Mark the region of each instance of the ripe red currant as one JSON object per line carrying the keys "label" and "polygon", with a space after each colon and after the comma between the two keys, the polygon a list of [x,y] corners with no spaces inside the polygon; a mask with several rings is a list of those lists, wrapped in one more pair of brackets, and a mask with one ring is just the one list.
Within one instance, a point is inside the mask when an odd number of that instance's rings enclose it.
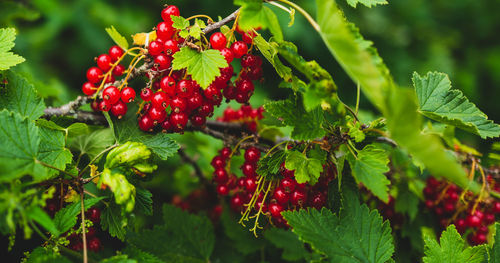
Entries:
{"label": "ripe red currant", "polygon": [[159,39],[163,39],[165,41],[172,38],[172,37],[174,33],[174,29],[171,24],[170,24],[166,22],[161,22],[157,25],[156,30],[156,32]]}
{"label": "ripe red currant", "polygon": [[283,207],[279,204],[278,203],[274,203],[269,205],[268,210],[270,213],[272,217],[279,218],[281,217],[281,212],[283,211]]}
{"label": "ripe red currant", "polygon": [[240,58],[248,52],[248,48],[247,44],[242,41],[236,41],[231,45],[231,49],[233,54],[235,58]]}
{"label": "ripe red currant", "polygon": [[101,248],[101,242],[98,238],[94,237],[90,239],[89,238],[88,244],[89,250],[96,252],[98,252]]}
{"label": "ripe red currant", "polygon": [[151,89],[147,88],[143,88],[141,91],[141,92],[140,96],[142,100],[147,101],[151,101],[151,100],[153,93]]}
{"label": "ripe red currant", "polygon": [[163,50],[163,46],[157,41],[151,41],[149,44],[148,51],[150,55],[155,56],[160,55]]}
{"label": "ripe red currant", "polygon": [[172,55],[179,51],[178,42],[172,39],[168,39],[170,40],[166,40],[164,44],[164,51],[166,55]]}
{"label": "ripe red currant", "polygon": [[176,90],[176,94],[181,97],[183,98],[187,98],[191,96],[194,92],[194,87],[191,80],[180,80],[177,85]]}
{"label": "ripe red currant", "polygon": [[254,163],[249,163],[245,162],[241,167],[242,172],[245,176],[250,177],[252,177],[256,176],[255,170],[256,172],[256,167]]}
{"label": "ripe red currant", "polygon": [[162,54],[160,54],[155,57],[154,62],[158,67],[158,70],[164,70],[168,69],[171,65],[171,58],[166,55]]}
{"label": "ripe red currant", "polygon": [[173,5],[170,5],[168,6],[162,10],[161,15],[162,18],[165,22],[172,23],[171,16],[180,16],[180,12],[177,6]]}
{"label": "ripe red currant", "polygon": [[216,190],[218,194],[224,196],[229,194],[229,189],[226,185],[222,184],[221,184],[217,186]]}
{"label": "ripe red currant", "polygon": [[231,50],[231,49],[226,48],[222,48],[220,51],[221,53],[225,58],[228,64],[230,64],[233,60],[235,56],[234,55],[232,51]]}
{"label": "ripe red currant", "polygon": [[127,104],[120,100],[112,106],[111,109],[112,114],[118,118],[119,119],[121,119],[127,112]]}
{"label": "ripe red currant", "polygon": [[229,158],[232,151],[229,147],[223,147],[225,148],[221,149],[220,154],[221,157],[225,159],[228,159]]}
{"label": "ripe red currant", "polygon": [[82,90],[85,95],[89,96],[95,94],[95,93],[97,89],[93,84],[89,82],[85,82],[82,87]]}
{"label": "ripe red currant", "polygon": [[103,100],[108,102],[111,105],[117,103],[120,98],[121,94],[119,90],[114,86],[108,86],[108,87],[104,89],[102,94]]}
{"label": "ripe red currant", "polygon": [[148,116],[150,115],[143,115],[139,120],[139,128],[144,131],[152,131],[153,125],[154,127],[154,121]]}
{"label": "ripe red currant", "polygon": [[211,164],[215,169],[224,168],[226,164],[226,163],[225,159],[221,156],[216,156],[212,159]]}
{"label": "ripe red currant", "polygon": [[221,49],[226,47],[227,41],[227,40],[224,34],[220,32],[215,32],[217,33],[212,34],[210,38],[210,43],[213,49]]}
{"label": "ripe red currant", "polygon": [[[202,105],[203,101],[203,99],[202,95],[198,92],[194,92],[192,96],[188,98],[187,102],[188,108],[190,111],[194,110],[198,108]],[[201,114],[200,116],[202,116]]]}
{"label": "ripe red currant", "polygon": [[163,78],[162,79],[160,82],[160,87],[163,91],[167,93],[169,97],[173,97],[175,95],[176,83],[175,79],[174,78],[170,76],[167,76]]}
{"label": "ripe red currant", "polygon": [[133,88],[129,87],[126,87],[122,89],[121,94],[121,100],[126,103],[130,103],[130,102],[134,101],[136,94],[135,90]]}
{"label": "ripe red currant", "polygon": [[187,125],[188,119],[187,115],[185,113],[179,112],[181,113],[172,113],[170,117],[170,121],[172,124],[174,128],[182,129]]}
{"label": "ripe red currant", "polygon": [[215,170],[213,180],[214,178],[214,181],[220,184],[223,184],[227,182],[229,178],[227,173],[225,169],[223,168],[219,168]]}
{"label": "ripe red currant", "polygon": [[151,119],[155,123],[163,122],[167,116],[167,114],[164,108],[154,106],[149,109],[148,114]]}
{"label": "ripe red currant", "polygon": [[155,107],[165,109],[168,107],[169,103],[169,99],[166,93],[159,91],[155,93],[154,93],[151,99],[152,106]]}
{"label": "ripe red currant", "polygon": [[191,123],[193,126],[200,127],[204,125],[205,125],[206,121],[206,117],[204,116],[198,115],[200,114],[194,114],[196,115],[192,115],[190,118]]}
{"label": "ripe red currant", "polygon": [[124,73],[125,69],[125,67],[123,65],[119,64],[117,65],[116,65],[112,72],[113,76],[119,77],[120,76]]}
{"label": "ripe red currant", "polygon": [[106,72],[110,69],[112,64],[112,60],[110,56],[107,54],[101,54],[96,60],[97,65],[102,71]]}
{"label": "ripe red currant", "polygon": [[279,187],[275,189],[273,196],[277,201],[279,203],[283,205],[286,205],[288,202],[290,198],[290,195],[283,189]]}
{"label": "ripe red currant", "polygon": [[301,207],[306,204],[307,200],[307,194],[304,190],[300,189],[296,189],[296,190],[292,192],[291,198],[290,200],[292,204],[292,205]]}
{"label": "ripe red currant", "polygon": [[102,80],[102,74],[103,74],[101,70],[97,67],[92,67],[88,69],[86,74],[87,80],[91,83],[97,83]]}
{"label": "ripe red currant", "polygon": [[124,53],[123,49],[116,45],[113,45],[108,51],[108,53],[111,58],[112,62],[115,62],[122,57]]}
{"label": "ripe red currant", "polygon": [[244,155],[245,160],[250,163],[256,163],[260,158],[261,153],[260,150],[252,146],[252,147],[247,148]]}
{"label": "ripe red currant", "polygon": [[178,97],[174,97],[171,101],[170,103],[172,110],[176,113],[182,112],[186,110],[187,104],[185,99]]}
{"label": "ripe red currant", "polygon": [[92,207],[88,209],[86,213],[87,214],[87,218],[93,222],[96,223],[100,222],[101,210],[99,208],[95,207]]}

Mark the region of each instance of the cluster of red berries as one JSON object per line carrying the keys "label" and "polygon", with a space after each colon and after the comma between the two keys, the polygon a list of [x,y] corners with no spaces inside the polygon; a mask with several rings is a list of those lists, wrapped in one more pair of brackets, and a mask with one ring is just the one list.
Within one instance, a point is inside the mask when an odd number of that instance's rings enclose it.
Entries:
{"label": "cluster of red berries", "polygon": [[[180,12],[177,6],[171,5],[164,8],[161,13],[162,21],[156,25],[156,38],[148,44],[147,52],[154,63],[154,67],[145,74],[150,81],[150,86],[141,90],[140,97],[144,102],[139,113],[138,126],[142,131],[152,131],[157,128],[165,132],[183,132],[188,122],[197,127],[204,126],[207,117],[213,116],[214,106],[220,106],[224,96],[228,102],[233,99],[242,104],[247,104],[255,88],[252,81],[262,79],[262,59],[249,53],[248,44],[252,44],[256,32],[242,32],[236,29],[242,36],[242,41],[235,41],[231,44],[223,33],[217,32],[210,36],[210,48],[220,51],[228,63],[228,67],[220,69],[221,74],[204,90],[183,70],[175,71],[171,69],[172,56],[178,51],[185,40],[179,35],[179,31],[173,27],[172,16],[179,16]],[[90,68],[87,73],[88,82],[83,85],[83,92],[87,95],[93,95],[99,90],[98,83],[109,83],[114,81],[114,76],[121,76],[126,68],[115,62],[122,57],[124,52],[119,47],[115,46],[110,49],[109,54],[103,54],[97,58],[97,67]],[[102,100],[95,100],[92,104],[93,110],[110,111],[119,118],[127,112],[127,103],[134,100],[136,94],[134,88],[124,87],[106,86],[102,92]],[[230,63],[235,59],[241,59],[242,68],[233,83],[234,70]],[[105,75],[107,79],[103,81]]]}
{"label": "cluster of red berries", "polygon": [[[500,215],[500,202],[488,199],[477,203],[473,194],[470,192],[463,193],[462,189],[453,184],[443,181],[439,181],[432,177],[429,177],[426,186],[423,191],[426,200],[424,205],[429,209],[433,211],[435,215],[439,218],[441,227],[446,228],[447,225],[454,224],[458,232],[462,234],[467,234],[467,238],[470,244],[481,244],[486,243],[489,230],[487,227],[495,222],[495,217]],[[461,197],[463,194],[463,200]]]}
{"label": "cluster of red berries", "polygon": [[253,133],[257,132],[257,122],[263,118],[263,113],[264,111],[263,106],[255,109],[248,105],[242,105],[239,110],[235,110],[228,106],[224,111],[222,117],[218,117],[217,120],[223,122],[227,122],[244,123],[247,130]]}
{"label": "cluster of red berries", "polygon": [[[282,217],[281,212],[300,208],[311,207],[318,209],[326,205],[328,190],[328,183],[333,179],[334,174],[332,169],[327,169],[319,179],[319,182],[313,186],[304,183],[300,184],[295,180],[294,171],[286,169],[283,163],[280,169],[280,179],[268,195],[264,201],[264,192],[259,193],[253,209],[257,212],[262,205],[261,212],[271,217],[275,226],[284,228],[288,227],[286,220]],[[256,172],[261,153],[259,149],[252,147],[246,149],[244,155],[245,162],[240,168],[244,176],[239,178],[234,175],[227,172],[227,165],[230,161],[232,150],[226,146],[212,160],[211,164],[215,170],[213,178],[217,185],[217,193],[222,196],[230,195],[230,208],[236,212],[241,212],[247,209],[249,203],[256,191],[259,183],[264,183]]]}
{"label": "cluster of red berries", "polygon": [[[86,228],[86,236],[87,246],[90,251],[97,252],[101,251],[101,241],[97,235],[97,231],[95,225],[99,225],[100,221],[101,212],[99,208],[94,207],[87,209],[86,213],[86,218],[93,222],[94,226]],[[71,249],[77,251],[81,251],[83,248],[82,238],[81,234],[72,233],[68,238],[70,242],[68,246]],[[80,223],[77,223],[77,226],[80,226]]]}

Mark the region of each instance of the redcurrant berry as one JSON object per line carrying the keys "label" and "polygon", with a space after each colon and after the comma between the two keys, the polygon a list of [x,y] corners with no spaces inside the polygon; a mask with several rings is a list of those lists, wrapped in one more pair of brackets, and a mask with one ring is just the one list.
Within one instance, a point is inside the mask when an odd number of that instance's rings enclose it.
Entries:
{"label": "redcurrant berry", "polygon": [[121,94],[121,100],[126,103],[130,103],[130,102],[134,101],[136,94],[135,90],[133,88],[129,87],[126,87],[122,89]]}
{"label": "redcurrant berry", "polygon": [[112,62],[115,62],[122,57],[124,53],[123,49],[116,45],[113,45],[108,51],[108,53],[111,58]]}
{"label": "redcurrant berry", "polygon": [[89,96],[95,94],[95,93],[97,89],[93,84],[89,82],[85,82],[82,87],[82,90],[85,95]]}
{"label": "redcurrant berry", "polygon": [[120,98],[121,94],[119,90],[114,86],[107,86],[109,87],[105,88],[102,94],[103,100],[108,102],[111,105],[117,103]]}
{"label": "redcurrant berry", "polygon": [[92,83],[98,83],[101,79],[102,81],[102,74],[103,74],[101,70],[97,67],[92,67],[88,69],[86,75],[88,81]]}
{"label": "redcurrant berry", "polygon": [[217,33],[212,34],[210,38],[210,43],[213,49],[221,49],[226,47],[227,41],[227,40],[224,34],[220,32],[215,32]]}
{"label": "redcurrant berry", "polygon": [[235,41],[231,46],[231,50],[235,58],[240,58],[248,52],[248,48],[247,44],[242,41]]}
{"label": "redcurrant berry", "polygon": [[127,104],[120,100],[112,106],[111,109],[112,114],[118,118],[119,119],[121,119],[127,112]]}

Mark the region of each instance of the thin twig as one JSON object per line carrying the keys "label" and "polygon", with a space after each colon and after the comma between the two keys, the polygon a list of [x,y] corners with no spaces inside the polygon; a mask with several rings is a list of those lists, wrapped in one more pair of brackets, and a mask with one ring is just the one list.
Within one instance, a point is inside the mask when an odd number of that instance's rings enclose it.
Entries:
{"label": "thin twig", "polygon": [[81,220],[82,232],[83,252],[83,261],[84,263],[88,263],[87,247],[86,236],[85,216],[84,197],[84,195],[83,186],[80,186],[80,192],[81,212]]}
{"label": "thin twig", "polygon": [[231,14],[225,18],[215,23],[209,25],[202,30],[203,33],[206,34],[221,27],[226,24],[236,19],[237,16],[240,10],[241,9],[238,9]]}

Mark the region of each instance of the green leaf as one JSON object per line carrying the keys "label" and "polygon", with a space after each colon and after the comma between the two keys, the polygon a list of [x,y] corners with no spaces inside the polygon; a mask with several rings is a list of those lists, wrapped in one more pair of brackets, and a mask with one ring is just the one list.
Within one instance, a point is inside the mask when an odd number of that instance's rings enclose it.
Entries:
{"label": "green leaf", "polygon": [[421,77],[418,73],[414,72],[412,80],[416,91],[419,103],[419,112],[425,116],[436,121],[455,126],[466,131],[479,135],[484,139],[491,137],[496,137],[500,136],[500,125],[496,124],[492,121],[487,119],[487,116],[465,97],[461,91],[451,89],[451,82],[446,74],[435,72],[429,72],[425,77]]}
{"label": "green leaf", "polygon": [[60,234],[58,229],[57,228],[57,227],[53,221],[47,213],[39,207],[35,206],[33,206],[27,213],[28,217],[42,226],[48,231],[52,233],[53,235],[57,236]]}
{"label": "green leaf", "polygon": [[322,110],[319,107],[309,113],[305,110],[301,99],[297,97],[285,100],[268,102],[264,105],[264,109],[276,118],[277,118],[284,124],[293,127],[291,135],[292,138],[298,140],[310,140],[325,136],[325,132],[322,126],[324,119]]}
{"label": "green leaf", "polygon": [[[43,127],[39,127],[39,131],[40,143],[38,153],[38,159],[43,162],[51,165],[61,170],[65,170],[66,164],[71,163],[73,157],[70,151],[65,148],[65,140],[63,132]],[[48,175],[54,175],[59,173],[59,171],[52,169],[48,169]]]}
{"label": "green leaf", "polygon": [[124,241],[126,232],[126,227],[128,223],[127,219],[123,216],[121,207],[113,203],[104,209],[101,216],[101,226],[103,230],[108,230],[109,234],[113,237],[115,237],[123,241]]}
{"label": "green leaf", "polygon": [[390,182],[384,174],[389,171],[388,163],[389,163],[388,155],[385,150],[378,148],[375,145],[371,144],[366,146],[360,151],[358,153],[357,158],[351,155],[348,156],[348,160],[352,170],[352,173],[357,183],[361,183],[382,201],[387,202],[389,197],[388,192],[389,191],[388,186]]}
{"label": "green leaf", "polygon": [[165,262],[161,260],[157,257],[138,248],[130,244],[127,244],[127,247],[122,251],[130,257],[136,260],[141,263],[161,263]]}
{"label": "green leaf", "polygon": [[397,198],[395,200],[395,211],[399,213],[407,213],[410,219],[410,220],[414,220],[418,212],[419,199],[409,188],[407,183],[402,183],[397,186],[398,192]]}
{"label": "green leaf", "polygon": [[370,211],[366,205],[361,206],[349,200],[345,200],[351,203],[339,217],[334,214],[325,207],[320,211],[314,209],[282,212],[283,216],[291,226],[293,232],[299,236],[299,239],[310,244],[316,250],[328,256],[331,262],[343,262],[347,263],[356,262],[364,262],[383,263],[389,260],[394,250],[393,240],[390,227],[388,221],[384,222],[376,210]]}
{"label": "green leaf", "polygon": [[317,19],[319,27],[319,32],[325,44],[341,66],[356,84],[359,83],[364,93],[368,98],[378,109],[384,113],[386,112],[386,98],[394,84],[387,68],[378,54],[376,50],[372,47],[372,43],[363,39],[354,25],[348,22],[341,11],[337,6],[334,0],[316,0],[317,6]]}
{"label": "green leaf", "polygon": [[288,152],[287,159],[286,157],[285,167],[290,170],[295,170],[295,178],[298,183],[303,183],[307,182],[313,184],[315,184],[323,171],[323,165],[324,159],[311,158],[295,150],[293,150]]}
{"label": "green leaf", "polygon": [[495,230],[494,236],[494,243],[491,248],[488,248],[489,263],[500,263],[500,223],[496,222],[494,226]]}
{"label": "green leaf", "polygon": [[173,24],[172,23],[173,28],[180,30],[182,30],[186,29],[190,25],[189,21],[184,18],[180,16],[171,16],[171,17]]}
{"label": "green leaf", "polygon": [[16,65],[25,61],[25,59],[18,55],[9,51],[14,47],[14,43],[16,36],[16,32],[14,28],[0,28],[0,70],[6,70]]}
{"label": "green leaf", "polygon": [[[63,233],[67,231],[76,224],[77,220],[77,215],[81,215],[81,203],[82,202],[78,201],[67,206],[58,211],[55,215],[53,220],[55,225],[59,231],[59,233]],[[85,210],[93,206],[105,197],[99,197],[97,198],[84,199],[84,208]]]}
{"label": "green leaf", "polygon": [[187,69],[187,71],[198,84],[204,89],[205,89],[214,81],[217,76],[220,76],[220,68],[224,68],[228,66],[228,64],[221,52],[217,50],[210,49],[199,52],[188,47],[183,47],[182,49],[173,55],[172,69],[176,70]]}
{"label": "green leaf", "polygon": [[153,203],[152,198],[152,193],[148,190],[140,187],[136,187],[136,199],[135,208],[146,215],[152,215],[153,211],[152,204]]}
{"label": "green leaf", "polygon": [[59,254],[57,254],[51,249],[43,247],[38,247],[35,249],[30,253],[28,258],[26,262],[29,263],[70,263],[71,261],[65,257],[64,257]]}
{"label": "green leaf", "polygon": [[363,131],[361,129],[362,123],[359,121],[358,120],[355,124],[352,117],[350,116],[346,116],[346,121],[347,121],[346,125],[348,129],[348,135],[352,138],[353,138],[356,143],[360,143],[361,142],[365,139],[365,135]]}
{"label": "green leaf", "polygon": [[283,34],[279,22],[275,13],[269,8],[263,5],[261,1],[253,1],[235,0],[234,3],[241,6],[239,17],[238,24],[241,30],[245,31],[249,31],[255,28],[269,29],[273,35],[275,39],[279,42],[283,41]]}
{"label": "green leaf", "polygon": [[439,244],[435,239],[427,236],[425,238],[425,255],[423,259],[423,263],[453,263],[457,262],[480,263],[484,261],[486,250],[485,245],[470,247],[465,248],[465,242],[457,231],[454,225],[450,225],[441,235]]}
{"label": "green leaf", "polygon": [[[117,255],[100,261],[100,263],[135,263],[139,262],[137,260],[128,258],[128,255]],[[144,262],[143,260],[142,262]]]}
{"label": "green leaf", "polygon": [[47,179],[47,170],[43,166],[36,162],[38,156],[39,146],[41,140],[39,136],[39,130],[34,123],[26,118],[22,118],[19,114],[13,113],[4,109],[0,114],[0,149],[3,149],[0,152],[0,181],[9,181],[27,174],[32,175],[35,180],[39,181]]}
{"label": "green leaf", "polygon": [[100,129],[88,134],[81,135],[74,138],[69,142],[69,148],[74,151],[76,151],[83,155],[88,155],[89,159],[93,159],[100,153],[113,144],[115,141],[112,130],[108,128],[106,129]]}
{"label": "green leaf", "polygon": [[39,98],[35,88],[27,80],[27,79],[13,72],[10,71],[3,73],[3,77],[0,76],[0,80],[2,80],[4,76],[7,83],[4,88],[0,88],[1,95],[0,100],[0,108],[4,108],[17,113],[24,117],[28,117],[30,120],[34,120],[43,115],[45,107],[43,100]]}
{"label": "green leaf", "polygon": [[285,162],[287,156],[287,152],[283,150],[279,150],[274,153],[269,155],[264,158],[260,159],[258,163],[258,167],[256,171],[256,173],[260,175],[260,176],[275,175],[279,172],[280,167],[283,162]]}
{"label": "green leaf", "polygon": [[253,42],[258,49],[261,53],[271,64],[275,69],[278,75],[287,82],[291,80],[293,76],[291,68],[288,67],[283,64],[277,55],[278,54],[277,47],[278,44],[275,42],[267,42],[260,34],[254,37]]}
{"label": "green leaf", "polygon": [[305,248],[303,242],[300,241],[296,235],[291,232],[292,231],[276,228],[270,228],[264,232],[264,237],[277,247],[283,249],[282,259],[289,261],[296,261],[306,259],[310,254]]}
{"label": "green leaf", "polygon": [[105,29],[108,34],[113,40],[116,44],[124,50],[127,50],[129,46],[129,44],[125,37],[124,37],[116,30],[114,26],[112,26],[110,27]]}
{"label": "green leaf", "polygon": [[353,7],[356,8],[357,4],[359,3],[366,6],[367,7],[371,8],[373,6],[380,5],[384,5],[389,3],[385,0],[347,0],[347,3]]}
{"label": "green leaf", "polygon": [[253,253],[259,250],[263,245],[263,239],[255,238],[251,232],[241,226],[238,222],[238,218],[228,211],[229,210],[225,208],[221,216],[221,222],[225,233],[229,238],[234,246],[236,250],[237,250],[243,254],[246,255]]}

